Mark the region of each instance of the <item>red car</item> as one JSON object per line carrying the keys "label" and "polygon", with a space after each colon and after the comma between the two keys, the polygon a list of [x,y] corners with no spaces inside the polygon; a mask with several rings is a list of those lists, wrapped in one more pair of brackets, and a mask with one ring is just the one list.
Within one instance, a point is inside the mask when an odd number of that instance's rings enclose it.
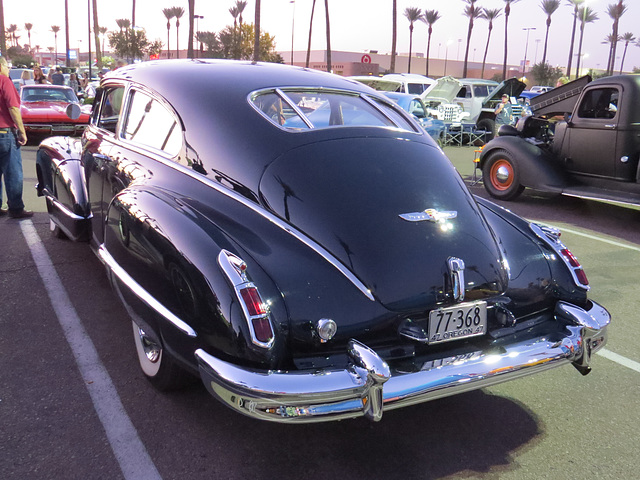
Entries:
{"label": "red car", "polygon": [[48,85],[28,85],[22,86],[20,91],[21,103],[21,112],[27,135],[48,135],[52,134],[81,135],[90,119],[90,106],[83,106],[82,114],[75,120],[70,118],[66,112],[69,105],[80,103],[75,93],[70,87],[46,84]]}

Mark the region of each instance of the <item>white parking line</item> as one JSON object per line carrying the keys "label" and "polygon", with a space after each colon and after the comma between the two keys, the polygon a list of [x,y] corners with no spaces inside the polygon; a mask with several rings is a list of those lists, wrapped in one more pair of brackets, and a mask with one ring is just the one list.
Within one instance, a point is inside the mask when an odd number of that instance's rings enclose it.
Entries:
{"label": "white parking line", "polygon": [[126,479],[130,480],[147,479],[151,480],[162,479],[125,410],[107,371],[101,362],[96,350],[68,296],[32,222],[27,220],[20,223],[24,236],[64,334],[74,356],[80,372],[99,418],[104,428],[112,450]]}
{"label": "white parking line", "polygon": [[596,353],[610,360],[626,367],[639,373],[640,373],[640,363],[636,362],[606,349],[602,349]]}
{"label": "white parking line", "polygon": [[575,230],[563,227],[558,227],[564,232],[566,232],[587,238],[609,244],[618,247],[632,250],[640,252],[640,247],[619,242],[611,240],[594,235],[585,233]]}

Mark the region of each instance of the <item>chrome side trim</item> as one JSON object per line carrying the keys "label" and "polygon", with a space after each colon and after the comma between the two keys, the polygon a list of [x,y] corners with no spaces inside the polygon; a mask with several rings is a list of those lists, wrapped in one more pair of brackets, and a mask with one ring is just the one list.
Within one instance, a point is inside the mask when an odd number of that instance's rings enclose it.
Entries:
{"label": "chrome side trim", "polygon": [[108,252],[102,243],[98,250],[99,257],[111,272],[122,282],[142,301],[173,325],[184,333],[191,337],[197,337],[196,332],[185,322],[172,313],[157,300],[139,284],[122,268]]}
{"label": "chrome side trim", "polygon": [[269,371],[244,368],[221,360],[200,349],[195,352],[202,381],[211,394],[223,403],[239,412],[257,419],[286,423],[305,423],[335,420],[364,416],[373,420],[380,420],[383,409],[393,409],[449,396],[489,386],[570,363],[583,373],[587,373],[591,355],[605,344],[610,316],[604,308],[594,302],[587,310],[559,301],[556,311],[556,319],[567,327],[564,331],[545,334],[532,338],[516,340],[509,344],[448,358],[443,358],[425,362],[420,370],[409,372],[391,368],[370,348],[354,340],[350,342],[347,353],[350,360],[348,367],[310,371]]}

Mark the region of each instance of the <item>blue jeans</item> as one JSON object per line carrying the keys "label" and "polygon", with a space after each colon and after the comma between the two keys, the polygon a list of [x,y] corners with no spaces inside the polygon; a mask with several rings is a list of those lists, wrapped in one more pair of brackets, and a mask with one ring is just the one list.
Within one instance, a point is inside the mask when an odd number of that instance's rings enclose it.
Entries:
{"label": "blue jeans", "polygon": [[0,133],[0,177],[3,178],[7,195],[7,203],[10,211],[20,212],[25,207],[22,199],[23,187],[23,177],[21,151],[13,133],[8,133]]}

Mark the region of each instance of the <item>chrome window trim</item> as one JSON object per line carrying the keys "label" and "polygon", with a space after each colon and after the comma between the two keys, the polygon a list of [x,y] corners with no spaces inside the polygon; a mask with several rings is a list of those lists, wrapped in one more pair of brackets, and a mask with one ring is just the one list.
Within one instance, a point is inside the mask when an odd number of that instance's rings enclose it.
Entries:
{"label": "chrome window trim", "polygon": [[[247,95],[247,100],[250,106],[271,124],[286,132],[293,133],[298,133],[307,132],[310,130],[318,130],[288,96],[287,91],[298,91],[302,90],[311,92],[316,91],[319,93],[338,94],[360,98],[373,108],[394,126],[360,125],[337,125],[320,128],[323,130],[331,128],[379,128],[420,135],[423,135],[423,128],[418,128],[414,125],[415,121],[408,119],[406,113],[393,102],[382,97],[375,97],[388,107],[398,111],[398,113],[412,129],[407,129],[401,126],[384,111],[380,108],[369,94],[361,92],[337,88],[331,88],[315,86],[289,86],[285,87],[271,87],[253,91]],[[309,129],[291,128],[285,127],[276,123],[270,118],[259,108],[254,104],[254,99],[263,94],[275,93],[292,108]]]}
{"label": "chrome window trim", "polygon": [[[247,198],[207,178],[201,174],[168,158],[162,156],[116,137],[111,137],[110,141],[117,146],[129,149],[135,152],[149,157],[179,171],[208,186],[248,208],[292,236],[322,257],[337,270],[370,300],[376,301],[370,290],[345,266],[335,257],[319,244],[275,215],[269,212],[260,205],[253,202]],[[99,128],[94,125],[90,125],[89,128]]]}
{"label": "chrome window trim", "polygon": [[105,245],[101,244],[98,250],[99,257],[115,276],[121,281],[141,300],[160,315],[184,333],[191,337],[197,337],[196,332],[185,322],[179,318],[165,307],[157,300],[145,289],[130,276],[115,260],[106,249]]}

